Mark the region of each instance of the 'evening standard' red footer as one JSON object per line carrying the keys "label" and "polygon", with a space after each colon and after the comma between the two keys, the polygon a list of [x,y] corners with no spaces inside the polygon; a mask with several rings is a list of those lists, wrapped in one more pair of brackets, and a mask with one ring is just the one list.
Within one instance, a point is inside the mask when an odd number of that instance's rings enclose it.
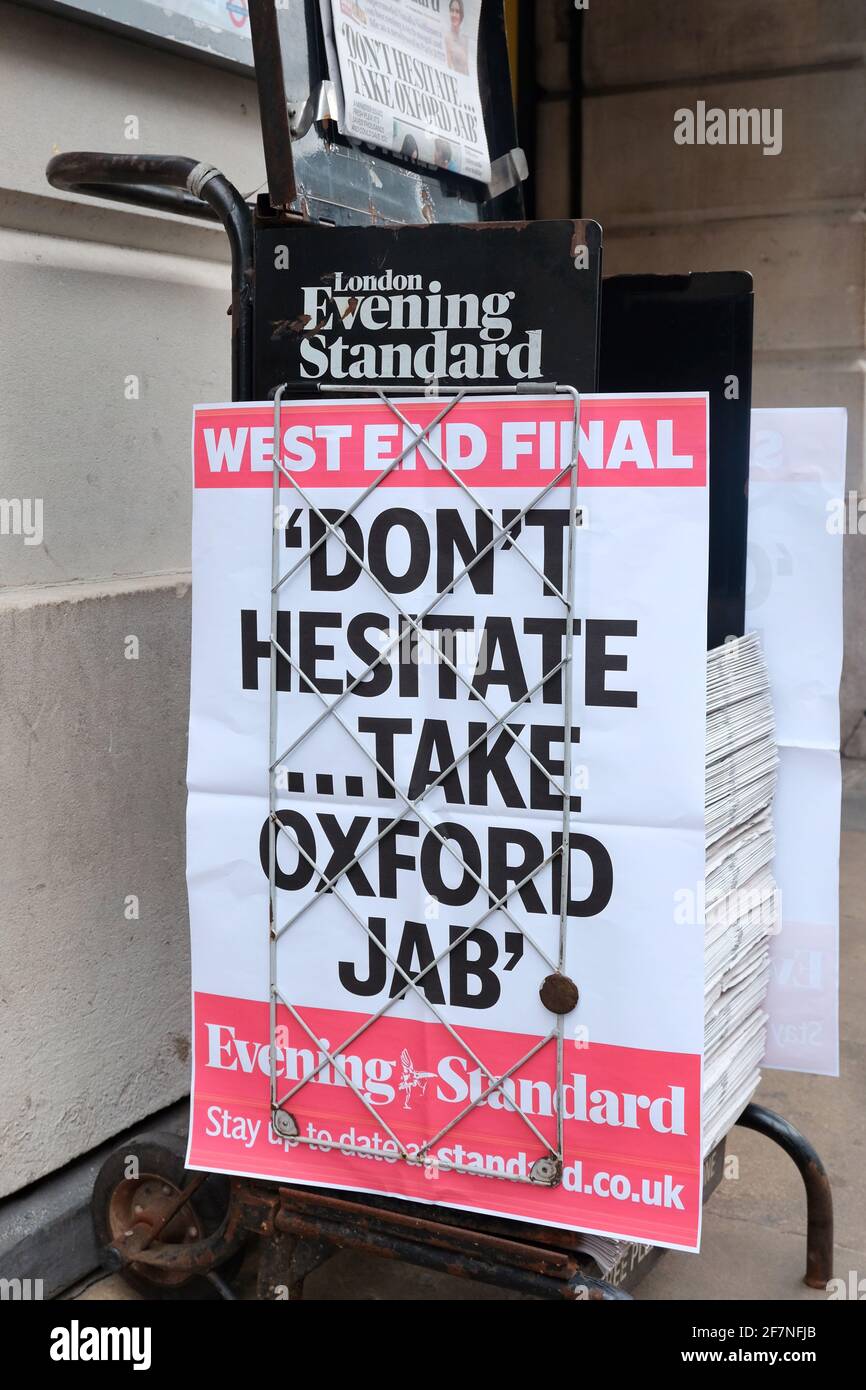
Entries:
{"label": "'evening standard' red footer", "polygon": [[[549,1041],[494,1091],[489,1077],[502,1078],[541,1040],[524,1035],[461,1027],[466,1051],[440,1023],[381,1017],[346,1047],[340,1045],[364,1024],[365,1014],[313,1008],[297,1010],[319,1046],[286,1009],[278,1009],[275,1049],[279,1099],[309,1077],[284,1104],[297,1123],[299,1139],[285,1139],[272,1130],[269,1099],[270,1048],[268,1003],[201,993],[195,995],[194,1101],[188,1162],[193,1167],[289,1182],[330,1185],[468,1209],[684,1249],[697,1249],[700,1225],[700,1056],[565,1040],[563,1074],[563,1171],[561,1184],[551,1188],[529,1181],[532,1165],[556,1144],[556,1043]],[[422,1145],[433,1139],[428,1153],[412,1164]]]}

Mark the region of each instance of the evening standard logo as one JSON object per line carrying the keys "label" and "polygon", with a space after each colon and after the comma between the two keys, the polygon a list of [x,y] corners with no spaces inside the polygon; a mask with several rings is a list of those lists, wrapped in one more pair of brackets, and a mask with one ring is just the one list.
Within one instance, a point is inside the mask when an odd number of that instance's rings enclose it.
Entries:
{"label": "evening standard logo", "polygon": [[55,1327],[51,1333],[50,1358],[58,1362],[129,1362],[135,1371],[151,1369],[151,1327],[82,1326],[76,1318],[67,1326]]}
{"label": "evening standard logo", "polygon": [[415,1067],[410,1053],[404,1048],[401,1053],[401,1062],[402,1070],[400,1083],[398,1088],[405,1096],[403,1108],[408,1111],[411,1107],[416,1090],[422,1098],[427,1090],[428,1079],[434,1079],[436,1074],[429,1072],[419,1072]]}
{"label": "evening standard logo", "polygon": [[302,332],[299,345],[301,378],[315,380],[438,381],[521,380],[542,378],[542,329],[530,329],[515,339],[511,312],[516,294],[512,289],[486,293],[444,293],[438,278],[425,284],[420,274],[398,274],[389,269],[378,275],[347,275],[337,270],[331,284],[302,286]]}
{"label": "evening standard logo", "polygon": [[[435,1098],[444,1104],[486,1106],[493,1110],[511,1109],[515,1102],[526,1115],[552,1117],[557,1113],[556,1088],[546,1081],[518,1075],[505,1078],[501,1087],[489,1092],[489,1075],[460,1054],[440,1057],[435,1073],[417,1072],[406,1048],[401,1055],[401,1079],[397,1083],[397,1062],[389,1059],[340,1053],[334,1066],[323,1051],[287,1046],[274,1046],[274,1072],[282,1081],[343,1088],[351,1084],[369,1105],[380,1108],[391,1104],[401,1092],[405,1095],[404,1109],[417,1088],[435,1082]],[[563,1084],[563,1118],[595,1125],[682,1136],[686,1134],[684,1087],[672,1085],[656,1096],[593,1085],[585,1073],[572,1073]],[[268,1043],[238,1038],[232,1025],[207,1023],[207,1068],[227,1071],[270,1074],[271,1049]],[[329,1039],[321,1039],[322,1048],[330,1048]]]}

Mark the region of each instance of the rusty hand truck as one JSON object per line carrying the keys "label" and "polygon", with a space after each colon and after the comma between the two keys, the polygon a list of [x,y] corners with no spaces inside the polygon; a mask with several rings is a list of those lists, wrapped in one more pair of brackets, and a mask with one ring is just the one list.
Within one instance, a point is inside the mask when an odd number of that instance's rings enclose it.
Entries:
{"label": "rusty hand truck", "polygon": [[[302,1299],[305,1279],[339,1250],[356,1250],[544,1299],[628,1301],[629,1292],[662,1252],[654,1247],[632,1245],[607,1277],[582,1248],[580,1233],[409,1201],[186,1171],[183,1145],[173,1134],[128,1141],[104,1162],[93,1191],[93,1219],[103,1263],[148,1297],[236,1297],[230,1283],[253,1239],[259,1243],[257,1296]],[[58,189],[222,224],[231,251],[231,330],[232,398],[241,402],[275,394],[275,362],[266,382],[255,364],[256,245],[261,234],[311,223],[311,204],[320,203],[322,223],[352,225],[519,220],[522,209],[511,97],[502,93],[508,70],[500,8],[486,5],[485,63],[480,77],[497,180],[489,189],[467,188],[467,182],[400,168],[398,162],[337,145],[327,106],[313,77],[314,43],[297,42],[287,55],[284,26],[290,22],[270,1],[254,0],[250,7],[269,189],[252,208],[217,168],[189,157],[74,152],[57,155],[47,166],[48,181]],[[792,1158],[804,1183],[807,1207],[806,1285],[822,1289],[832,1274],[833,1229],[831,1187],[821,1160],[806,1139],[780,1116],[752,1102],[737,1122],[768,1137]],[[704,1159],[704,1200],[722,1178],[725,1140]],[[304,107],[286,102],[287,69],[297,87],[299,62],[311,95]],[[369,195],[368,167],[375,159],[379,194]],[[135,1177],[128,1177],[130,1156],[136,1158]]]}

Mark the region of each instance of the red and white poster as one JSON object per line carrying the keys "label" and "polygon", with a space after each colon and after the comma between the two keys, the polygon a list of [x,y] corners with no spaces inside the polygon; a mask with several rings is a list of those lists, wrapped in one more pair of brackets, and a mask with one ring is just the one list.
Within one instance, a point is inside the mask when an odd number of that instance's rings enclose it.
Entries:
{"label": "red and white poster", "polygon": [[[188,823],[194,1034],[190,1167],[372,1192],[691,1250],[700,1240],[703,975],[704,783],[708,510],[707,401],[705,394],[581,398],[576,495],[572,489],[573,400],[567,395],[405,400],[328,400],[284,403],[280,419],[281,487],[274,507],[272,404],[198,406],[194,420],[193,632]],[[677,903],[694,887],[696,920],[683,925]],[[575,494],[581,525],[569,526]]]}

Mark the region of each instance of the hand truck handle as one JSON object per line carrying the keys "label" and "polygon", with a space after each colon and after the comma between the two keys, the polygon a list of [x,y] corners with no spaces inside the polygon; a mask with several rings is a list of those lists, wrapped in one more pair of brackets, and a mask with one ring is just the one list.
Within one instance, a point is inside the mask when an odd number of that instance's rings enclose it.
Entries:
{"label": "hand truck handle", "polygon": [[238,192],[220,172],[189,157],[176,156],[118,154],[84,151],[73,151],[57,155],[50,160],[46,168],[47,181],[55,188],[201,219],[225,221],[227,212],[239,213],[246,205]]}

